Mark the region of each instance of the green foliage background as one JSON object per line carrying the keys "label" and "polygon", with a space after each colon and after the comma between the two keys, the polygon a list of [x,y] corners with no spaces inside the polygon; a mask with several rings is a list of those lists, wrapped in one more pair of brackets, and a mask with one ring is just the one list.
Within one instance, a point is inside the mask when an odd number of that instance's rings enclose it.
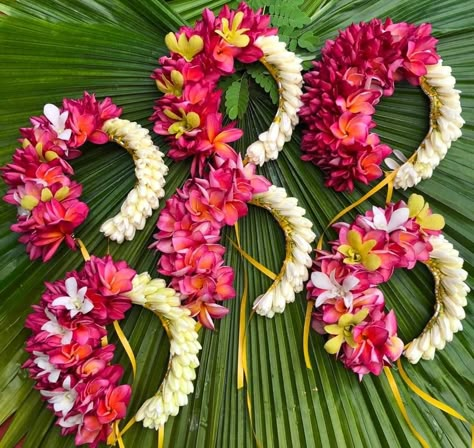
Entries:
{"label": "green foliage background", "polygon": [[[305,301],[302,293],[296,302],[272,320],[253,318],[249,326],[248,351],[254,437],[246,407],[246,391],[237,391],[236,381],[239,299],[228,302],[231,312],[213,332],[201,331],[201,363],[190,404],[166,424],[166,447],[231,447],[256,446],[255,438],[265,447],[398,447],[419,446],[397,409],[385,377],[366,377],[362,383],[323,350],[323,340],[312,332],[309,346],[313,370],[306,370],[301,348]],[[0,165],[9,161],[15,147],[19,127],[28,125],[28,116],[39,114],[47,101],[59,104],[62,98],[80,96],[85,89],[102,97],[109,95],[124,109],[123,117],[152,128],[148,121],[157,92],[150,76],[158,57],[167,53],[163,40],[164,34],[196,19],[204,7],[218,9],[226,2],[219,0],[17,0],[0,0],[0,113]],[[394,21],[431,22],[444,63],[451,65],[462,93],[463,115],[466,121],[463,137],[455,143],[431,179],[408,192],[395,192],[395,199],[405,198],[412,192],[423,193],[435,211],[446,216],[446,234],[461,253],[473,288],[473,189],[474,49],[474,3],[467,0],[395,0],[309,0],[296,2],[309,20],[298,18],[294,47],[306,60],[316,57],[325,40],[336,36],[338,30],[355,21],[392,17]],[[45,280],[53,281],[82,265],[81,255],[63,249],[47,264],[31,262],[9,227],[15,220],[15,209],[1,202],[0,213],[0,423],[16,414],[0,446],[12,447],[25,435],[24,447],[73,447],[72,437],[63,438],[20,365],[27,359],[23,347],[28,332],[22,327],[31,305],[38,302]],[[77,180],[84,185],[83,199],[91,206],[90,217],[78,232],[91,253],[105,255],[108,245],[99,232],[100,223],[116,212],[134,182],[133,164],[125,152],[111,144],[100,147],[90,145],[73,164]],[[433,361],[405,367],[413,380],[423,389],[452,406],[474,422],[472,375],[473,301],[469,301],[464,329]],[[260,171],[299,200],[319,233],[332,216],[368,190],[360,187],[352,194],[339,194],[325,188],[319,169],[300,160],[299,130],[275,162],[267,163]],[[146,311],[135,307],[122,324],[137,357],[138,369],[129,416],[160,384],[168,355],[168,341],[159,323]],[[393,97],[384,99],[376,110],[377,131],[390,146],[410,155],[428,129],[428,103],[419,90],[400,84]],[[396,310],[402,339],[413,339],[430,317],[433,299],[433,281],[422,265],[411,271],[399,271],[384,288],[388,304]],[[394,371],[412,421],[432,447],[469,447],[470,427],[438,411],[411,394]],[[254,209],[241,221],[242,247],[271,269],[277,270],[283,257],[283,237],[274,222],[261,210]],[[247,114],[237,112],[246,135],[235,145],[241,151],[269,126],[275,108],[268,94],[255,81],[257,74],[244,77],[250,89]],[[157,255],[148,249],[158,210],[131,244],[109,244],[113,257],[126,259],[136,270],[154,272]],[[230,246],[226,258],[235,269],[238,298],[242,291],[244,270],[248,271],[250,299],[262,293],[271,281],[244,262]],[[124,436],[126,447],[156,447],[156,434],[137,425]],[[167,197],[188,177],[189,163],[170,163]],[[119,345],[116,360],[126,366],[125,381],[133,382],[128,360]],[[274,5],[281,13],[290,2],[256,2],[252,4]],[[377,205],[384,202],[382,193],[370,200]]]}

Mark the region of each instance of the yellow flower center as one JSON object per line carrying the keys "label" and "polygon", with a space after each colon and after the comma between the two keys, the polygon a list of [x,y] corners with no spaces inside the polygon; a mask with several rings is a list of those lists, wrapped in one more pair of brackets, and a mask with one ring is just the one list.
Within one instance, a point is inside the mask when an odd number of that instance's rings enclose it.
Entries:
{"label": "yellow flower center", "polygon": [[171,94],[177,97],[181,97],[184,81],[184,77],[180,72],[176,70],[172,70],[170,77],[170,80],[163,75],[161,80],[156,79],[156,84],[158,88],[162,93],[167,94]]}
{"label": "yellow flower center", "polygon": [[222,18],[222,30],[216,30],[215,32],[223,38],[227,42],[231,45],[242,48],[247,46],[250,42],[250,38],[245,34],[249,29],[245,28],[238,29],[242,22],[244,15],[243,11],[239,11],[233,18],[231,27],[229,29],[229,22],[227,18]]}

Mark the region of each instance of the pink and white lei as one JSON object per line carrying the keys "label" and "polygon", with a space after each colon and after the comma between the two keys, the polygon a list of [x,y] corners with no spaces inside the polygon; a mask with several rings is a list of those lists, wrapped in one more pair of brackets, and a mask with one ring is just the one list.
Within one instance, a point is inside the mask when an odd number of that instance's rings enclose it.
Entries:
{"label": "pink and white lei", "polygon": [[[322,51],[321,61],[313,63],[314,69],[305,75],[305,92],[302,97],[303,103],[300,114],[304,127],[302,143],[303,160],[310,161],[321,168],[327,176],[326,185],[338,191],[353,190],[355,182],[369,183],[383,175],[381,165],[384,160],[389,168],[397,170],[394,182],[395,188],[408,188],[431,176],[433,171],[444,157],[452,142],[459,138],[464,121],[461,117],[460,92],[454,88],[455,82],[449,66],[443,66],[435,48],[437,40],[431,36],[431,24],[412,25],[404,22],[394,23],[389,19],[383,22],[376,18],[367,23],[354,24],[343,30],[335,40],[328,40]],[[420,85],[431,101],[430,129],[413,156],[408,160],[398,149],[392,152],[401,162],[388,158],[393,149],[381,142],[379,136],[371,131],[376,125],[373,119],[375,107],[383,96],[393,95],[396,81],[406,80],[416,86]]]}
{"label": "pink and white lei", "polygon": [[463,308],[467,304],[466,296],[469,289],[464,282],[468,274],[462,269],[463,261],[440,233],[444,223],[443,217],[432,213],[422,197],[414,194],[409,198],[408,205],[401,201],[389,204],[384,208],[374,207],[363,215],[358,215],[352,224],[338,223],[333,226],[339,231],[339,238],[331,243],[332,251],[318,251],[310,281],[307,286],[308,293],[307,298],[315,301],[316,310],[313,314],[313,328],[320,333],[330,335],[324,349],[335,355],[361,378],[367,373],[380,374],[384,366],[390,365],[399,358],[404,350],[404,344],[397,335],[397,324],[394,310],[386,314],[384,296],[378,285],[389,280],[397,268],[412,269],[419,260],[428,266],[435,279],[436,312],[420,336],[405,346],[405,354],[411,363],[416,363],[420,358],[433,359],[435,349],[442,349],[446,343],[452,339],[453,333],[463,328],[460,322],[465,316]]}
{"label": "pink and white lei", "polygon": [[164,195],[164,177],[167,171],[160,152],[154,145],[147,131],[137,124],[118,118],[122,111],[108,98],[98,102],[94,96],[85,92],[83,97],[77,100],[64,99],[61,109],[50,103],[44,106],[44,115],[31,118],[32,128],[21,128],[21,147],[16,149],[12,162],[1,168],[3,179],[9,188],[3,199],[17,207],[17,223],[10,228],[21,235],[19,241],[25,245],[31,260],[40,258],[45,262],[50,260],[63,242],[71,249],[75,250],[74,230],[85,221],[89,211],[88,205],[79,200],[83,187],[72,179],[74,171],[68,161],[81,155],[79,148],[87,142],[102,144],[113,141],[125,147],[134,157],[138,182],[125,201],[119,214],[104,224],[102,230],[106,235],[120,243],[125,239],[132,240],[136,230],[144,227],[146,219],[158,205],[158,199]]}

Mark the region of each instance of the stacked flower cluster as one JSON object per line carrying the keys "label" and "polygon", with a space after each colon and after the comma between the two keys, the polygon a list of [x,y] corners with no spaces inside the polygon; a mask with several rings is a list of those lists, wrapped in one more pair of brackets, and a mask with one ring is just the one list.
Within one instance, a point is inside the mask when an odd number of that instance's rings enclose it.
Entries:
{"label": "stacked flower cluster", "polygon": [[367,373],[380,374],[384,365],[389,365],[401,356],[404,344],[397,336],[397,323],[393,310],[386,314],[383,294],[377,287],[380,283],[388,281],[396,268],[412,269],[418,260],[428,264],[432,250],[431,238],[438,238],[444,225],[443,217],[432,213],[420,195],[412,195],[406,205],[403,201],[388,205],[384,208],[374,207],[363,215],[359,215],[353,224],[338,223],[333,226],[339,231],[339,238],[331,243],[332,252],[321,251],[315,262],[315,269],[308,284],[308,299],[315,300],[316,311],[313,315],[313,328],[320,333],[331,335],[325,346],[327,352],[338,355],[347,367],[362,376]]}
{"label": "stacked flower cluster", "polygon": [[119,243],[133,239],[136,231],[144,228],[147,219],[159,205],[159,201],[164,195],[165,176],[169,170],[163,160],[163,155],[153,143],[148,130],[133,122],[116,118],[107,121],[104,125],[104,129],[112,140],[123,146],[132,153],[135,163],[135,174],[138,181],[134,188],[130,191],[119,212],[116,216],[107,220],[101,227],[101,231],[107,236]]}
{"label": "stacked flower cluster", "polygon": [[80,155],[79,147],[87,141],[99,144],[106,143],[109,139],[107,133],[103,131],[104,122],[121,114],[121,110],[108,98],[100,102],[86,92],[79,100],[64,99],[61,109],[49,103],[44,108],[44,116],[30,118],[33,127],[21,129],[21,148],[16,149],[13,158],[13,162],[1,168],[3,178],[9,188],[3,200],[17,206],[19,221],[10,228],[21,234],[19,241],[25,244],[31,259],[41,258],[46,262],[52,257],[63,241],[73,250],[75,246],[72,235],[75,229],[86,219],[89,207],[78,199],[82,190],[82,186],[71,180],[73,169],[67,161]]}
{"label": "stacked flower cluster", "polygon": [[251,157],[261,164],[270,158],[276,158],[285,141],[289,140],[293,127],[298,121],[296,114],[300,104],[302,78],[300,61],[293,53],[286,51],[284,43],[280,43],[275,35],[277,30],[269,27],[270,19],[259,10],[255,12],[244,2],[234,11],[225,6],[217,17],[208,9],[204,10],[202,18],[193,28],[183,27],[176,33],[168,33],[165,41],[172,54],[159,60],[161,68],[157,69],[152,76],[156,81],[157,86],[164,96],[157,100],[154,113],[151,118],[154,122],[154,131],[167,137],[170,144],[169,156],[178,161],[194,155],[193,172],[201,173],[205,159],[215,154],[228,159],[237,160],[236,152],[227,144],[241,138],[242,132],[232,123],[224,127],[222,122],[223,118],[219,111],[222,93],[217,87],[220,78],[235,72],[235,60],[247,64],[262,60],[280,85],[281,90],[279,111],[269,132],[261,134],[260,147],[253,149]]}
{"label": "stacked flower cluster", "polygon": [[427,66],[437,64],[439,57],[435,49],[437,40],[431,36],[431,24],[417,26],[403,22],[394,24],[389,18],[384,23],[376,18],[367,23],[353,24],[339,34],[335,41],[328,41],[322,51],[322,60],[314,63],[314,69],[305,75],[306,91],[303,96],[303,106],[299,114],[306,127],[302,140],[303,160],[310,160],[325,171],[328,176],[326,185],[338,191],[353,190],[355,180],[366,184],[382,175],[381,162],[392,152],[388,146],[380,143],[379,136],[369,131],[376,126],[373,117],[375,106],[383,95],[393,95],[395,81],[404,79],[415,85],[420,85],[420,78],[427,74]]}
{"label": "stacked flower cluster", "polygon": [[75,434],[75,444],[89,443],[92,448],[106,440],[112,429],[112,424],[125,416],[131,393],[130,385],[118,385],[124,371],[121,366],[111,364],[115,347],[111,344],[101,345],[101,340],[106,334],[105,325],[124,318],[124,314],[132,305],[130,298],[125,295],[132,290],[132,279],[137,275],[124,261],[114,262],[110,256],[102,258],[92,256],[82,271],[68,273],[65,279],[47,283],[40,304],[33,306],[34,312],[27,318],[26,325],[34,334],[28,339],[26,349],[32,355],[25,364],[38,389],[58,418],[57,423],[62,429],[63,434]]}
{"label": "stacked flower cluster", "polygon": [[162,274],[172,277],[171,286],[181,293],[184,304],[199,321],[208,328],[214,329],[213,318],[221,318],[228,313],[228,309],[216,303],[235,297],[232,268],[224,265],[223,256],[225,248],[219,243],[222,226],[235,224],[239,218],[247,214],[247,204],[252,198],[254,194],[266,191],[270,183],[264,178],[255,174],[255,166],[251,164],[244,166],[240,157],[225,160],[216,155],[212,164],[207,165],[208,170],[201,179],[196,177],[187,181],[181,190],[169,199],[158,220],[157,227],[159,231],[154,235],[158,241],[151,245],[162,253],[157,270]]}

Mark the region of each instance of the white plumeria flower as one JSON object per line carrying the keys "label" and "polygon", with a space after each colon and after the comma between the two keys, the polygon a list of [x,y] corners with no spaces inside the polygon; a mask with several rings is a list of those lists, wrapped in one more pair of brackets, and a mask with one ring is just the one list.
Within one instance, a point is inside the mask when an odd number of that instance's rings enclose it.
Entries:
{"label": "white plumeria flower", "polygon": [[75,426],[82,425],[84,416],[83,414],[77,414],[66,418],[62,417],[62,418],[58,420],[58,423],[61,427],[66,428],[70,428]]}
{"label": "white plumeria flower", "polygon": [[318,308],[329,300],[340,297],[343,298],[345,306],[350,310],[352,309],[353,301],[353,295],[351,291],[353,289],[359,284],[359,279],[354,276],[350,275],[344,278],[342,285],[336,280],[335,276],[336,270],[331,271],[329,277],[327,274],[320,272],[313,272],[311,276],[311,280],[314,286],[325,291],[318,296],[315,305]]}
{"label": "white plumeria flower", "polygon": [[69,277],[65,282],[66,290],[68,295],[59,297],[52,301],[52,306],[63,306],[70,311],[70,316],[73,317],[80,313],[86,314],[92,310],[94,306],[92,302],[85,296],[88,287],[83,287],[78,290],[78,285],[76,279],[73,277]]}
{"label": "white plumeria flower", "polygon": [[73,333],[72,331],[66,328],[59,324],[56,317],[46,307],[44,310],[46,315],[50,320],[43,325],[40,329],[46,331],[52,335],[62,336],[61,343],[65,345],[70,343],[72,339]]}
{"label": "white plumeria flower", "polygon": [[57,138],[66,141],[70,139],[72,133],[72,129],[66,129],[65,126],[69,114],[68,110],[61,113],[59,108],[53,104],[46,104],[43,111],[45,116],[51,124],[52,129],[57,133]]}
{"label": "white plumeria flower", "polygon": [[374,206],[372,210],[373,210],[373,222],[371,227],[378,230],[383,230],[390,233],[396,230],[403,230],[405,229],[404,225],[407,221],[409,217],[409,211],[408,207],[399,208],[393,212],[388,223],[386,217],[385,212],[383,209]]}
{"label": "white plumeria flower", "polygon": [[74,406],[75,401],[77,396],[77,393],[74,388],[71,388],[71,378],[69,375],[64,381],[62,385],[63,390],[55,391],[49,391],[41,390],[40,392],[43,396],[48,397],[48,402],[53,405],[55,412],[61,412],[64,417],[69,413]]}
{"label": "white plumeria flower", "polygon": [[49,362],[49,356],[41,352],[35,351],[32,353],[37,357],[32,361],[43,371],[38,374],[38,376],[42,376],[48,374],[48,382],[55,383],[58,379],[61,371],[54,366],[54,365]]}

